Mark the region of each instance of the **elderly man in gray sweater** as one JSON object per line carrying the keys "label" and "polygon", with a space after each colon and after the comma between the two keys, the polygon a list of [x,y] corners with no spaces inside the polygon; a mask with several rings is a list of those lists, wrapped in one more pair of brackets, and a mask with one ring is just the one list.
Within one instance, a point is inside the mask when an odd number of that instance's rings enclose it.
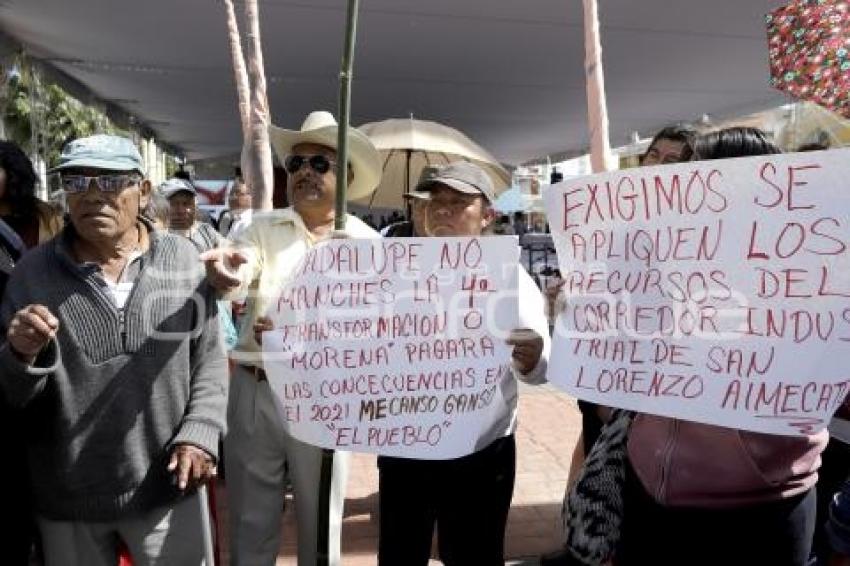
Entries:
{"label": "elderly man in gray sweater", "polygon": [[138,151],[129,140],[112,136],[94,136],[73,141],[64,149],[59,168],[71,222],[56,238],[31,252],[16,268],[8,284],[0,318],[6,339],[0,346],[0,389],[10,402],[27,407],[32,424],[20,433],[26,435],[36,506],[48,566],[116,565],[119,545],[126,544],[135,566],[151,564],[201,565],[203,558],[200,510],[196,486],[214,476],[218,442],[225,423],[227,364],[218,334],[215,300],[204,280],[195,246],[183,238],[153,231],[151,224],[140,215],[150,190]]}

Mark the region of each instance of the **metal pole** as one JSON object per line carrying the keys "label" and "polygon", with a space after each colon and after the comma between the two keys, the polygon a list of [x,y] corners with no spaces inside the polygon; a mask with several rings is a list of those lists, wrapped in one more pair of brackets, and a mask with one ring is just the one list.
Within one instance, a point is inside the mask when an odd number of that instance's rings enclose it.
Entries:
{"label": "metal pole", "polygon": [[[339,99],[339,119],[337,153],[338,164],[336,191],[336,205],[334,226],[335,230],[345,230],[347,211],[346,199],[348,168],[348,130],[350,118],[351,86],[359,0],[348,0],[345,42],[340,76]],[[329,562],[331,494],[333,481],[334,450],[323,449],[320,476],[317,521],[317,566],[328,566]]]}
{"label": "metal pole", "polygon": [[209,499],[206,485],[202,485],[198,490],[198,499],[200,507],[204,552],[205,566],[215,566],[215,558],[213,542],[212,526],[209,509]]}
{"label": "metal pole", "polygon": [[348,130],[350,117],[351,87],[353,72],[354,47],[356,39],[356,31],[359,0],[348,0],[346,32],[342,65],[340,73],[339,104],[339,123],[337,153],[339,168],[337,174],[335,230],[344,230],[347,211],[346,198],[347,184]]}

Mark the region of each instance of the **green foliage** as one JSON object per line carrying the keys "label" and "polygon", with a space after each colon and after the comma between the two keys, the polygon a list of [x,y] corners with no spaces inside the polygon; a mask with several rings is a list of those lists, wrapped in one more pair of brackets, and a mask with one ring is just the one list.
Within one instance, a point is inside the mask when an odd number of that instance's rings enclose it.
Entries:
{"label": "green foliage", "polygon": [[34,116],[37,127],[38,151],[50,167],[56,164],[62,148],[67,142],[75,138],[101,133],[121,133],[101,111],[81,103],[56,85],[46,84],[31,72],[27,70],[19,76],[8,81],[5,87],[5,95],[0,102],[3,106],[2,115],[5,124],[7,138],[16,142],[30,155],[34,154],[32,125]]}
{"label": "green foliage", "polygon": [[173,156],[166,154],[165,159],[166,178],[170,178],[174,176],[175,172],[180,169],[180,164]]}

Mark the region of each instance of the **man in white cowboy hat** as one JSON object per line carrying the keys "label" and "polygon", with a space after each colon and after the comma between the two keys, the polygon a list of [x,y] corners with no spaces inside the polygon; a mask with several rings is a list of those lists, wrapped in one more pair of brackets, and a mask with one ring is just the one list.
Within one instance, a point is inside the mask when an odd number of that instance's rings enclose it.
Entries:
{"label": "man in white cowboy hat", "polygon": [[[271,328],[263,315],[306,251],[334,233],[336,174],[348,174],[348,199],[367,197],[377,186],[382,175],[379,154],[367,137],[356,129],[349,129],[349,165],[337,163],[337,123],[329,112],[312,112],[305,120],[299,132],[270,126],[270,141],[288,173],[287,188],[291,208],[255,214],[252,223],[239,234],[232,247],[213,250],[201,256],[206,261],[208,278],[214,287],[234,298],[251,289],[241,337],[231,356],[238,363],[231,382],[231,401],[228,408],[229,433],[225,441],[232,565],[273,565],[279,548],[280,518],[284,500],[284,463],[288,462],[295,492],[298,535],[298,564],[313,566],[320,555],[327,554],[329,564],[339,564],[342,511],[348,460],[339,452],[333,457],[333,478],[328,493],[321,493],[322,449],[300,442],[285,433],[261,362],[261,348],[256,339],[261,331]],[[356,217],[347,215],[344,233],[353,238],[380,237],[377,233]],[[318,528],[319,518],[327,528]]]}

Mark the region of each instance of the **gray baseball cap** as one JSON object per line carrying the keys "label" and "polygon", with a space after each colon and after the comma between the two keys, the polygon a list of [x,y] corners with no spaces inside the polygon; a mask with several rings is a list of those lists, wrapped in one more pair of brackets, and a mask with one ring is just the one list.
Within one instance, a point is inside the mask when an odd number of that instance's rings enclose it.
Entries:
{"label": "gray baseball cap", "polygon": [[468,194],[481,194],[491,205],[495,199],[495,189],[489,176],[482,168],[473,163],[462,161],[456,161],[442,167],[429,168],[424,173],[416,187],[415,192],[429,192],[436,184],[444,184],[457,191]]}
{"label": "gray baseball cap", "polygon": [[50,171],[60,171],[73,168],[92,168],[119,171],[136,171],[144,175],[145,169],[141,155],[132,140],[120,136],[100,134],[74,140],[65,145],[59,158],[59,164]]}
{"label": "gray baseball cap", "polygon": [[197,191],[192,185],[192,184],[183,179],[177,178],[169,178],[158,187],[161,194],[162,194],[168,199],[180,192],[187,192],[197,197]]}
{"label": "gray baseball cap", "polygon": [[408,193],[402,194],[403,198],[414,200],[429,200],[430,196],[429,192],[425,191],[416,191],[416,190]]}

